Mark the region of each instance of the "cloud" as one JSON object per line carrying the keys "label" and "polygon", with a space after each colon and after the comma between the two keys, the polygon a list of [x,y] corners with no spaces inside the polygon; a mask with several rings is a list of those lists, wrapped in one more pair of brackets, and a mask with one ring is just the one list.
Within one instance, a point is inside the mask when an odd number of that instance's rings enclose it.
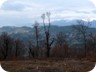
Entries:
{"label": "cloud", "polygon": [[20,10],[21,8],[21,10],[26,7],[29,8],[27,7],[31,7],[30,10],[32,8],[37,9],[38,9],[38,10],[43,8],[44,10],[48,9],[47,10],[51,8],[57,8],[55,7],[59,8],[57,7],[61,8],[62,6],[62,9],[76,9],[74,10],[79,9],[86,8],[84,9],[89,8],[93,8],[94,7],[93,3],[92,3],[88,0],[78,0],[80,1],[74,0],[65,0],[67,1],[63,0],[59,0],[61,1],[55,0],[8,0],[3,4],[2,8],[5,10],[12,10],[10,9],[15,10]]}
{"label": "cloud", "polygon": [[12,11],[20,11],[24,9],[25,7],[25,5],[18,2],[13,1],[9,2],[11,1],[10,0],[6,1],[6,2],[2,4],[1,9],[7,11],[5,10]]}
{"label": "cloud", "polygon": [[24,5],[20,4],[7,4],[9,5],[6,4],[1,7],[3,10],[8,10],[12,11],[10,10],[16,11],[20,11],[24,9]]}
{"label": "cloud", "polygon": [[96,8],[96,0],[88,0],[91,1],[94,5]]}
{"label": "cloud", "polygon": [[8,0],[0,0],[0,9],[2,5],[2,4]]}
{"label": "cloud", "polygon": [[[87,9],[83,10],[71,10],[67,9],[69,10],[65,9],[67,10],[61,10],[57,12],[52,13],[52,19],[55,20],[63,20],[61,19],[65,20],[68,19],[66,20],[79,19],[88,19],[88,18],[92,20],[95,19],[96,20],[95,10],[96,11],[95,9],[93,9],[85,10]],[[94,14],[93,12],[94,10]]]}
{"label": "cloud", "polygon": [[93,3],[88,0],[77,0],[79,1],[75,0],[8,0],[4,2],[3,3],[0,10],[0,23],[4,25],[25,25],[25,23],[34,23],[35,20],[39,20],[37,21],[41,22],[41,14],[46,12],[49,11],[52,13],[51,16],[52,20],[51,18],[52,22],[53,20],[62,19],[72,19],[81,18],[94,17],[95,19],[95,16],[93,12],[92,12],[95,8]]}

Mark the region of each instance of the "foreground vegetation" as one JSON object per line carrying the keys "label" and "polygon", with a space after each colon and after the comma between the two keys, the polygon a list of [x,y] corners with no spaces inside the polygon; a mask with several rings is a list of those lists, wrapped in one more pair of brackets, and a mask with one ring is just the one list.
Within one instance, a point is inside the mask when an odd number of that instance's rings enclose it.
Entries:
{"label": "foreground vegetation", "polygon": [[55,60],[49,59],[43,59],[45,60],[37,59],[33,59],[35,60],[31,60],[19,61],[21,60],[17,61],[3,61],[2,63],[2,67],[6,70],[12,72],[86,72],[92,70],[94,67],[94,62],[85,61],[75,60],[70,59],[72,60],[66,59],[67,60],[63,59],[65,60],[61,59],[63,60],[53,59]]}

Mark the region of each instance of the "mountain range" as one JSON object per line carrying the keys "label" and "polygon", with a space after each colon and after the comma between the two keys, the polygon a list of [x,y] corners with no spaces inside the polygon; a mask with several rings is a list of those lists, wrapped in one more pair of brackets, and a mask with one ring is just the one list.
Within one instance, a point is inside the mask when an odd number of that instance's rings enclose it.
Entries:
{"label": "mountain range", "polygon": [[[0,28],[0,35],[2,32],[7,32],[8,34],[17,39],[18,38],[22,39],[22,40],[29,40],[31,38],[31,39],[34,39],[34,35],[35,35],[34,28],[33,27],[27,27],[28,26],[16,27],[16,26],[5,26]],[[57,33],[59,32],[62,32],[65,33],[65,34],[70,36],[72,32],[74,32],[72,27],[73,25],[71,24],[71,25],[69,25],[71,23],[67,21],[65,22],[65,21],[60,21],[60,22],[58,21],[57,23],[56,21],[54,23],[53,22],[50,29],[50,32],[52,36],[56,36]],[[43,26],[39,26],[39,32],[41,35],[44,35],[44,30],[43,30],[44,29]],[[93,32],[96,33],[96,28],[95,27],[93,28],[93,27],[91,27],[88,29],[89,30]],[[56,26],[60,24],[60,25],[65,23],[67,24],[68,23],[68,25],[67,26]],[[94,23],[95,25],[96,21],[92,21],[91,23]],[[79,25],[75,25],[75,26],[79,26]],[[55,26],[54,24],[56,24]],[[74,22],[73,23],[74,23]],[[70,34],[70,35],[69,35]]]}

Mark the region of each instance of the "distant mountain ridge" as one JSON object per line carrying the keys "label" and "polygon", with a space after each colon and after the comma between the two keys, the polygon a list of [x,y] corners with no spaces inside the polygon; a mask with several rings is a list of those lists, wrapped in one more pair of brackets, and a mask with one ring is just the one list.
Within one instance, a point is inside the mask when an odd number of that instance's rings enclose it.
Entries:
{"label": "distant mountain ridge", "polygon": [[[54,21],[53,20],[52,25],[63,26],[68,26],[73,25],[77,25],[77,20],[56,20],[58,21]],[[96,29],[96,20],[92,20],[91,19],[90,24],[94,25],[91,27],[95,27]],[[87,21],[83,20],[86,24],[88,21],[86,20]]]}
{"label": "distant mountain ridge", "polygon": [[[76,18],[75,20],[59,20],[51,21],[51,25],[61,26],[65,26],[76,25],[77,24],[76,20],[77,22]],[[19,26],[20,27],[25,26],[30,27],[35,24],[34,23],[33,21],[32,23],[28,23],[24,24],[14,25],[13,28],[14,26],[18,27]],[[96,20],[91,20],[90,23],[94,25],[92,26],[96,28]],[[42,26],[43,25],[42,22],[39,22],[39,25]],[[83,20],[85,21],[83,22],[89,22],[87,21]],[[47,25],[47,24],[46,23],[46,25]],[[2,24],[2,26],[3,26],[3,25]]]}
{"label": "distant mountain ridge", "polygon": [[[0,28],[0,33],[5,32],[10,33],[8,34],[15,33],[23,33],[34,32],[34,28],[25,26],[19,27],[17,27],[13,26],[15,27],[11,26],[5,26]],[[69,32],[71,32],[73,28],[71,27],[75,25],[65,26],[63,26],[51,25],[50,32],[57,32],[55,33],[60,32],[66,32],[64,33]],[[88,28],[91,30],[95,32],[96,30],[96,28],[90,27],[92,28]],[[39,29],[41,32],[43,30],[43,26],[40,26]],[[78,26],[80,25],[76,25],[74,26]]]}
{"label": "distant mountain ridge", "polygon": [[[34,28],[30,27],[22,26],[24,27],[17,27],[13,26],[15,27],[11,26],[13,27],[9,26],[3,26],[5,27],[1,27],[0,30],[0,34],[3,32],[7,32],[9,34],[13,37],[15,38],[19,38],[23,40],[28,40],[31,39],[29,38],[34,39]],[[63,32],[67,34],[71,34],[73,32],[73,28],[71,27],[74,25],[66,26],[58,26],[54,25],[53,27],[52,25],[50,31],[53,36],[57,34],[59,32]],[[41,35],[45,34],[44,33],[43,26],[40,26],[39,29]],[[96,28],[89,28],[89,30],[96,33]],[[77,24],[77,26],[78,26],[78,25]]]}

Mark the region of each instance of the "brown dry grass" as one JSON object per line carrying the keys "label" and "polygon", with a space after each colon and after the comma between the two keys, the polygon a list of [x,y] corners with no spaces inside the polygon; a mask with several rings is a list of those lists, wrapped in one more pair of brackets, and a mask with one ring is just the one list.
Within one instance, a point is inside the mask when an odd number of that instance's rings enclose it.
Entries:
{"label": "brown dry grass", "polygon": [[2,61],[2,67],[6,70],[10,72],[67,72],[65,71],[70,72],[85,72],[89,71],[94,68],[94,63],[92,62],[83,61],[75,60],[61,60],[63,61],[59,60],[27,60],[23,61]]}

